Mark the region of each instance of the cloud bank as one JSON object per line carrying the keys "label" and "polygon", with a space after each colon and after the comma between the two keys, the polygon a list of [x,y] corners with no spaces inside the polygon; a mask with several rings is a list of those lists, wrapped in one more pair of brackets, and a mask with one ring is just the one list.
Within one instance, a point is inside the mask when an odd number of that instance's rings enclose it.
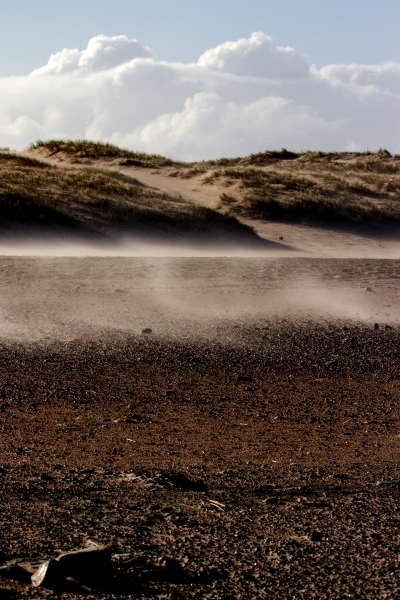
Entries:
{"label": "cloud bank", "polygon": [[241,155],[285,147],[295,150],[364,150],[385,147],[392,152],[400,152],[400,64],[393,62],[375,65],[329,65],[317,70],[306,57],[290,47],[276,46],[270,37],[259,32],[246,39],[225,43],[204,53],[197,62],[188,64],[159,61],[148,47],[125,36],[108,37],[100,35],[90,40],[86,50],[64,49],[49,58],[48,63],[27,76],[0,78],[0,146],[22,149],[37,139],[63,138],[85,138],[110,142],[135,150],[160,153],[176,159],[194,160]]}

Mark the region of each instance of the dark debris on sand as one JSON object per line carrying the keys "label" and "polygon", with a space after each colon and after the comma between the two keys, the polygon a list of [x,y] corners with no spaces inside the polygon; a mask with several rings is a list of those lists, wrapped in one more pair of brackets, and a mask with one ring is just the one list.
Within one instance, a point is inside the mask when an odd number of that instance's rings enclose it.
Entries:
{"label": "dark debris on sand", "polygon": [[88,538],[112,548],[112,571],[84,583],[70,578],[49,588],[37,588],[0,576],[0,598],[182,598],[399,598],[399,390],[400,330],[371,327],[280,323],[231,326],[229,345],[218,341],[174,342],[152,337],[103,334],[88,340],[27,345],[2,341],[0,352],[0,554],[2,562],[11,561],[21,565],[82,548]]}

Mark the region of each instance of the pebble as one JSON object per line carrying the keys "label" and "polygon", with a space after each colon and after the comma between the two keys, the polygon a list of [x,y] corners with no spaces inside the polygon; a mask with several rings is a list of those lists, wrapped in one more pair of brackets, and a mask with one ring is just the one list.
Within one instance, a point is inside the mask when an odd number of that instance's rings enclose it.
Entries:
{"label": "pebble", "polygon": [[148,335],[152,333],[152,329],[150,328],[147,328],[143,329],[141,333],[147,335]]}
{"label": "pebble", "polygon": [[268,504],[275,505],[279,502],[277,497],[269,497],[265,499],[265,503]]}
{"label": "pebble", "polygon": [[248,382],[252,381],[253,378],[251,376],[243,375],[238,375],[237,380],[239,382]]}
{"label": "pebble", "polygon": [[184,575],[185,572],[180,562],[176,559],[166,556],[160,556],[157,561],[157,565],[162,568],[168,570],[168,571],[177,575],[180,574]]}
{"label": "pebble", "polygon": [[379,324],[377,323],[374,324],[374,329],[375,331],[380,329]]}

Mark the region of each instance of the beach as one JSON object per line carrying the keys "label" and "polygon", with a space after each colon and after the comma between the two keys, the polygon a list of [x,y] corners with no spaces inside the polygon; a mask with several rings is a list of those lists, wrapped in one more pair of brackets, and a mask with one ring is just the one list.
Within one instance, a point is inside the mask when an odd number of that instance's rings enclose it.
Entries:
{"label": "beach", "polygon": [[88,584],[64,579],[54,591],[1,578],[0,590],[4,598],[148,597],[183,598],[344,598],[394,598],[399,592],[398,569],[399,411],[399,261],[393,259],[200,256],[184,257],[13,257],[4,257],[1,264],[1,379],[0,426],[2,441],[0,468],[2,531],[0,548],[7,559],[35,571],[34,561],[84,547],[89,539],[112,547],[112,573]]}

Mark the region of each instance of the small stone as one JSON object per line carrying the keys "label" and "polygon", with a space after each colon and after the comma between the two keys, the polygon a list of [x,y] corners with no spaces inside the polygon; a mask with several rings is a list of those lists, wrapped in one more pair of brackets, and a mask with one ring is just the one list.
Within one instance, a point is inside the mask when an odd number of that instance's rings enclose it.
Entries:
{"label": "small stone", "polygon": [[366,292],[373,292],[373,289],[371,287],[367,287],[363,290]]}
{"label": "small stone", "polygon": [[183,581],[186,577],[186,573],[183,567],[180,562],[176,559],[166,556],[161,556],[157,561],[157,566],[161,568],[164,573],[164,577],[165,577],[172,582]]}
{"label": "small stone", "polygon": [[337,366],[339,364],[337,359],[333,359],[333,360],[327,362],[326,365],[327,366]]}
{"label": "small stone", "polygon": [[283,239],[284,241],[284,237],[283,236],[279,236],[279,238],[278,239],[282,241]]}
{"label": "small stone", "polygon": [[153,334],[152,333],[152,329],[150,328],[147,328],[143,329],[141,333],[145,335]]}
{"label": "small stone", "polygon": [[84,540],[84,544],[83,544],[85,548],[94,547],[98,547],[100,544],[94,540],[90,539],[91,538],[87,538]]}
{"label": "small stone", "polygon": [[278,504],[278,498],[276,497],[269,497],[265,499],[265,503],[268,504],[274,505]]}
{"label": "small stone", "polygon": [[380,324],[376,323],[374,325],[374,330],[376,331],[380,329],[379,325]]}
{"label": "small stone", "polygon": [[312,542],[320,542],[323,540],[323,536],[322,533],[315,531],[311,533],[311,538],[310,538]]}
{"label": "small stone", "polygon": [[118,288],[114,290],[114,293],[121,293],[119,294],[123,293],[121,294],[127,293],[126,291]]}

